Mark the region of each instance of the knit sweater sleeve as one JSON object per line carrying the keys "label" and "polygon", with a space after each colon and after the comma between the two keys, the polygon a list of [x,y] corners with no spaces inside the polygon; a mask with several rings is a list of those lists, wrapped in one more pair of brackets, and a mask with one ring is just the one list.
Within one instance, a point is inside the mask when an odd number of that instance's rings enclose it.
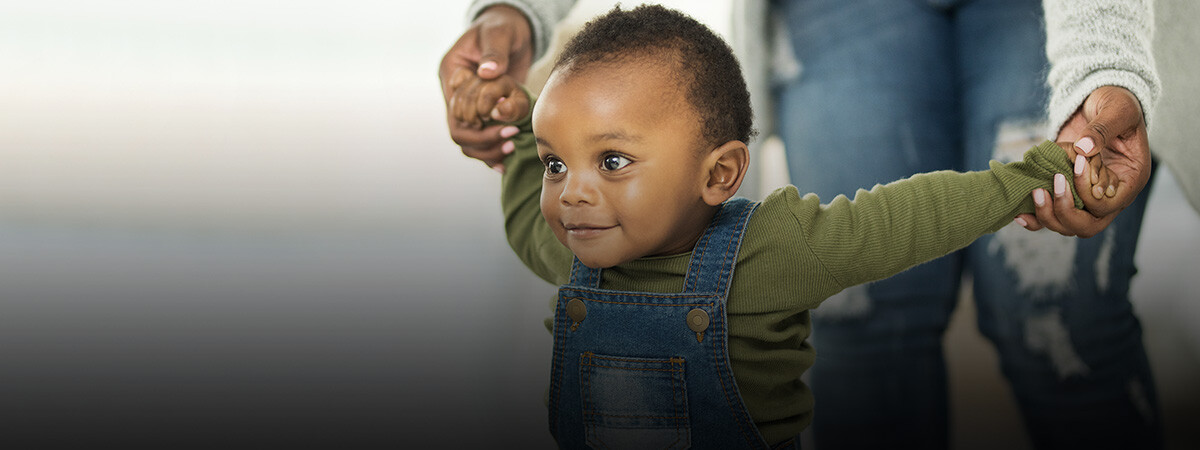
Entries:
{"label": "knit sweater sleeve", "polygon": [[546,53],[555,24],[565,17],[576,2],[576,0],[474,0],[467,11],[467,20],[472,21],[487,7],[499,4],[505,4],[516,8],[521,11],[530,22],[533,38],[533,61],[538,60]]}
{"label": "knit sweater sleeve", "polygon": [[544,168],[537,154],[530,115],[515,124],[520,128],[520,133],[512,139],[516,149],[503,160],[505,171],[501,179],[501,204],[505,219],[505,231],[510,246],[522,262],[542,279],[556,285],[566,284],[574,254],[559,242],[543,218],[540,207],[540,198]]}
{"label": "knit sweater sleeve", "polygon": [[[1054,173],[1062,173],[1071,180],[1072,175],[1065,151],[1054,143],[1046,141],[1027,152],[1023,161],[1003,164],[993,161],[989,170],[973,172],[944,171],[921,174],[885,185],[877,185],[869,191],[859,189],[853,201],[840,195],[824,206],[815,194],[794,197],[790,208],[803,231],[799,245],[808,247],[823,267],[843,288],[888,277],[914,266],[964,247],[983,235],[997,231],[1020,213],[1031,213],[1035,209],[1030,194],[1036,187],[1050,190]],[[1082,207],[1081,199],[1075,196],[1076,207]]]}
{"label": "knit sweater sleeve", "polygon": [[1139,99],[1149,127],[1150,116],[1161,90],[1151,47],[1154,27],[1152,0],[1043,0],[1047,32],[1046,52],[1050,66],[1047,81],[1051,89],[1049,107],[1050,135],[1054,136],[1092,91],[1106,85],[1120,86],[1129,90]]}

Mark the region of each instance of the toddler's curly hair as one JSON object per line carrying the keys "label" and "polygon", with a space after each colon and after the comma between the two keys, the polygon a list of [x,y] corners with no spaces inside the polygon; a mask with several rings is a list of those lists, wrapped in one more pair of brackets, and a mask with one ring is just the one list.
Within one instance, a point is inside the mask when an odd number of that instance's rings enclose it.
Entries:
{"label": "toddler's curly hair", "polygon": [[674,63],[674,69],[681,80],[685,82],[685,97],[702,119],[704,139],[711,145],[718,145],[731,140],[738,140],[747,143],[757,134],[753,127],[753,114],[748,91],[740,66],[729,45],[709,28],[683,13],[656,5],[642,5],[624,12],[618,5],[608,13],[592,20],[567,43],[554,66],[554,71],[578,72],[597,63],[620,63],[647,57],[659,61]]}

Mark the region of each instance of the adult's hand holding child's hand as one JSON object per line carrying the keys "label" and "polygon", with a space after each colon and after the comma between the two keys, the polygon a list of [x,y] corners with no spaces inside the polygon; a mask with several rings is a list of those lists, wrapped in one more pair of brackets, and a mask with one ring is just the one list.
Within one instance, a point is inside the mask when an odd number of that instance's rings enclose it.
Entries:
{"label": "adult's hand holding child's hand", "polygon": [[[516,80],[506,74],[493,80],[484,80],[467,69],[461,68],[451,75],[450,86],[452,91],[447,107],[451,123],[463,128],[474,128],[495,127],[495,123],[504,123],[516,121],[525,117],[530,113],[531,104],[529,97]],[[516,126],[500,126],[498,134],[501,139],[511,138],[520,132]],[[514,142],[508,140],[499,145],[500,159],[516,150]],[[503,165],[498,162],[490,166],[499,172],[504,173]]]}
{"label": "adult's hand holding child's hand", "polygon": [[452,121],[459,126],[481,129],[491,121],[502,122],[511,122],[522,118],[528,114],[530,106],[529,99],[515,79],[508,76],[502,76],[493,80],[487,80],[477,77],[469,70],[460,68],[451,76],[450,87],[453,91],[447,107]]}
{"label": "adult's hand holding child's hand", "polygon": [[[1029,230],[1036,230],[1044,227],[1068,236],[1092,237],[1105,229],[1116,217],[1116,212],[1100,217],[1093,216],[1086,211],[1105,210],[1114,210],[1119,212],[1127,204],[1120,204],[1114,194],[1117,175],[1105,166],[1099,155],[1088,158],[1075,153],[1073,143],[1059,141],[1058,145],[1069,155],[1074,155],[1074,187],[1084,205],[1085,210],[1076,210],[1074,199],[1065,176],[1057,173],[1053,180],[1053,194],[1044,189],[1036,189],[1032,194],[1035,203],[1036,219],[1023,225]],[[1018,224],[1022,220],[1032,215],[1024,214],[1019,217]]]}
{"label": "adult's hand holding child's hand", "polygon": [[520,11],[506,5],[495,5],[484,10],[443,57],[439,70],[439,77],[447,107],[447,121],[452,140],[460,146],[464,155],[481,160],[491,167],[497,167],[505,155],[502,148],[506,140],[512,134],[502,133],[505,129],[500,125],[482,127],[470,121],[462,122],[458,121],[450,104],[455,91],[451,84],[454,74],[462,68],[485,80],[491,80],[506,74],[510,76],[518,83],[524,81],[532,62],[532,33],[529,21]]}
{"label": "adult's hand holding child's hand", "polygon": [[[1044,227],[1068,236],[1090,237],[1104,230],[1124,208],[1131,204],[1148,183],[1151,167],[1148,138],[1144,117],[1140,104],[1134,95],[1122,87],[1104,86],[1092,92],[1078,111],[1070,117],[1059,133],[1057,141],[1073,143],[1067,150],[1069,154],[1084,156],[1088,160],[1075,163],[1075,185],[1085,203],[1086,211],[1076,210],[1072,201],[1054,201],[1052,207],[1038,207],[1036,216],[1025,214],[1018,217],[1018,222],[1024,221],[1026,229],[1037,230]],[[1095,190],[1098,186],[1102,198],[1097,198]]]}

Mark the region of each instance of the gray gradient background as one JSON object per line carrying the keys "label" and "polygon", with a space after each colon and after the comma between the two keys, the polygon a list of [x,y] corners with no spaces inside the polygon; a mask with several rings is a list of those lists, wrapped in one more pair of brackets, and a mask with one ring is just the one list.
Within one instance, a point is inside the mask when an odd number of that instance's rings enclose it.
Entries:
{"label": "gray gradient background", "polygon": [[[492,446],[510,448],[551,446],[541,400],[549,366],[550,337],[541,326],[553,288],[530,276],[503,240],[496,174],[460,155],[446,133],[435,69],[441,55],[462,31],[465,2],[355,1],[350,3],[252,0],[191,3],[143,1],[0,2],[0,447],[19,448],[102,446],[177,448],[308,446],[336,448]],[[1174,449],[1200,443],[1198,432],[1182,429],[1200,413],[1200,269],[1200,219],[1187,205],[1167,172],[1160,170],[1138,256],[1135,303],[1142,317]],[[973,329],[969,304],[963,304],[947,339],[955,404],[955,441],[962,449],[1027,445],[991,349]],[[726,5],[717,2],[698,5],[696,14],[721,29]],[[1194,97],[1173,108],[1195,118]],[[1181,143],[1181,128],[1156,130]]]}

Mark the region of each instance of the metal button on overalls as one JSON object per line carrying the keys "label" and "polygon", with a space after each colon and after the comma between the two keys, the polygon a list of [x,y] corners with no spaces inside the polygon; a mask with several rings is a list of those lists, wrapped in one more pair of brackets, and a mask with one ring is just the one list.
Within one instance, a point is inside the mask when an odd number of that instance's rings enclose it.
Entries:
{"label": "metal button on overalls", "polygon": [[686,317],[686,321],[689,328],[696,333],[697,342],[703,342],[703,333],[708,327],[710,323],[710,318],[707,312],[699,308],[690,310]]}
{"label": "metal button on overalls", "polygon": [[581,299],[576,298],[568,302],[567,307],[567,314],[573,322],[571,326],[571,330],[574,331],[578,329],[579,325],[587,316],[587,307]]}
{"label": "metal button on overalls", "polygon": [[601,288],[601,269],[590,268],[575,259],[569,282],[560,288],[554,321],[554,355],[548,399],[550,428],[560,449],[615,448],[769,449],[740,398],[729,364],[726,302],[740,244],[747,223],[757,205],[743,198],[726,202],[693,248],[681,293],[628,292]]}

